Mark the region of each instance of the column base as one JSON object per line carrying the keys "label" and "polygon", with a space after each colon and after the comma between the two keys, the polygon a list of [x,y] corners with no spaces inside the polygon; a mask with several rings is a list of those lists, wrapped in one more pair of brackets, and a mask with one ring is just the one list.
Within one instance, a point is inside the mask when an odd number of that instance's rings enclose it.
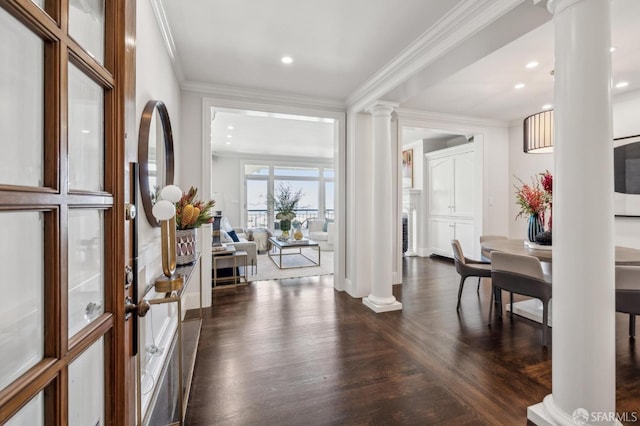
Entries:
{"label": "column base", "polygon": [[372,310],[377,313],[387,312],[391,311],[402,310],[402,304],[394,299],[393,303],[388,303],[382,304],[378,302],[373,301],[371,296],[363,298],[363,303]]}
{"label": "column base", "polygon": [[[571,414],[566,413],[558,407],[553,398],[552,394],[545,396],[543,402],[527,407],[527,419],[538,426],[566,426],[585,425],[590,424],[591,414],[585,409],[578,408]],[[622,423],[616,419],[614,424],[622,426]]]}

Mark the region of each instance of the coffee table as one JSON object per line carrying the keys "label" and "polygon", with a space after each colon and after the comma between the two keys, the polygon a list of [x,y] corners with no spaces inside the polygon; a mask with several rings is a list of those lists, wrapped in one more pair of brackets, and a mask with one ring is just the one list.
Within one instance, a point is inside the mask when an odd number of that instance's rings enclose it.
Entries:
{"label": "coffee table", "polygon": [[[268,252],[269,257],[279,269],[297,268],[315,266],[320,266],[321,258],[321,250],[319,245],[315,240],[306,239],[299,241],[293,240],[281,241],[274,237],[270,237],[271,248]],[[317,261],[303,252],[303,248],[317,249]]]}

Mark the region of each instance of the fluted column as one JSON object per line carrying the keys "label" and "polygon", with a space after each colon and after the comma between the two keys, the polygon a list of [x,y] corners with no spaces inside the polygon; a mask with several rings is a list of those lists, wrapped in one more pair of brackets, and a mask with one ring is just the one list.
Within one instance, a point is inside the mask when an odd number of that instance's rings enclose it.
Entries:
{"label": "fluted column", "polygon": [[370,248],[371,252],[370,256],[372,273],[371,294],[363,299],[363,303],[377,313],[402,309],[402,304],[397,301],[392,293],[392,281],[393,247],[392,240],[393,236],[392,209],[396,208],[392,195],[392,177],[393,163],[391,129],[391,115],[397,104],[378,102],[367,110],[372,116],[372,148],[373,165],[370,188],[362,189],[372,191],[371,221],[372,225],[371,233],[374,243]]}
{"label": "fluted column", "polygon": [[529,408],[527,417],[538,425],[615,424],[615,257],[613,195],[613,155],[611,113],[610,0],[550,0],[546,6],[554,16],[555,37],[554,132],[553,292],[552,394],[545,397],[543,403]]}

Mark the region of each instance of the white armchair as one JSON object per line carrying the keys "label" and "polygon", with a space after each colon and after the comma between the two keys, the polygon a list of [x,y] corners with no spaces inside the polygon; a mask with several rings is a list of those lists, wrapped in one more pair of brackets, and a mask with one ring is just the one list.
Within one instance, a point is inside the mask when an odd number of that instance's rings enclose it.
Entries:
{"label": "white armchair", "polygon": [[327,222],[323,219],[308,219],[308,237],[313,240],[318,242],[322,246],[326,249],[332,247],[334,239],[333,234],[334,222]]}

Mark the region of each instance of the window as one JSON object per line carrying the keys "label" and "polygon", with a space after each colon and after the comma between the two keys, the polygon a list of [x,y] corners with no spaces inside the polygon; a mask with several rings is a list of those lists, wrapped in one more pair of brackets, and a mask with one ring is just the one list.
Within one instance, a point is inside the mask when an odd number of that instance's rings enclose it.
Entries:
{"label": "window", "polygon": [[265,227],[269,229],[275,229],[275,222],[274,213],[269,210],[268,201],[269,194],[273,194],[280,184],[288,185],[295,191],[302,189],[303,196],[296,211],[296,220],[302,222],[310,218],[333,218],[334,200],[334,172],[332,167],[301,165],[294,166],[277,164],[269,165],[245,164],[246,227]]}

